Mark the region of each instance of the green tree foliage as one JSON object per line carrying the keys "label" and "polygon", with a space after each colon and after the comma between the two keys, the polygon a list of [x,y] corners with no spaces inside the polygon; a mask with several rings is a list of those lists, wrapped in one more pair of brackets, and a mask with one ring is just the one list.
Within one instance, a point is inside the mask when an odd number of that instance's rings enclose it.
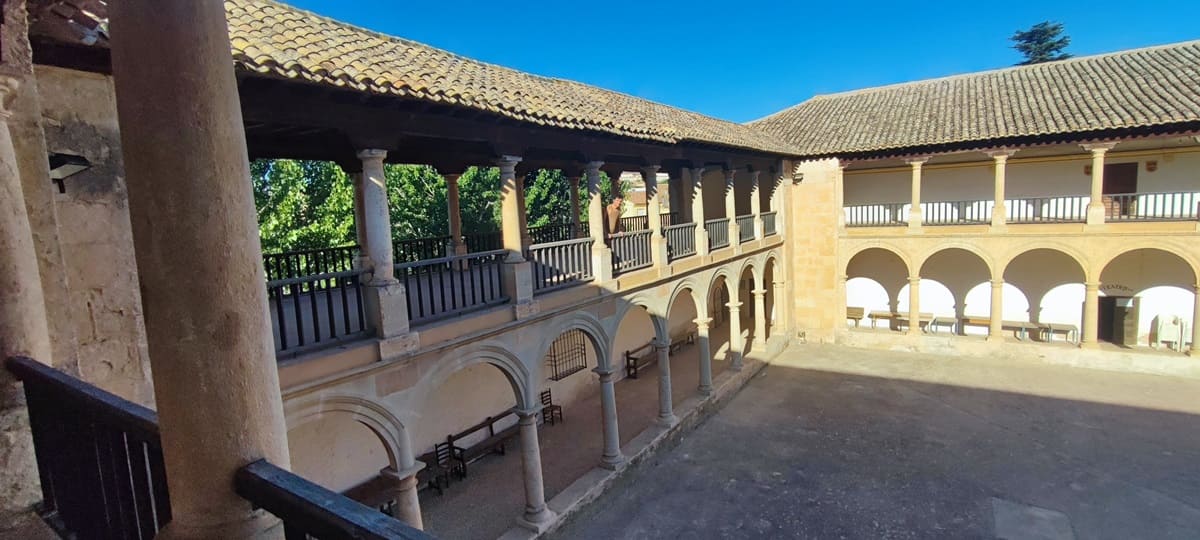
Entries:
{"label": "green tree foliage", "polygon": [[1032,26],[1029,30],[1015,32],[1010,40],[1014,42],[1013,48],[1019,51],[1026,59],[1017,65],[1027,65],[1066,59],[1072,57],[1070,53],[1065,52],[1065,48],[1070,44],[1070,38],[1063,34],[1063,24],[1045,21]]}
{"label": "green tree foliage", "polygon": [[327,162],[286,160],[262,161],[251,163],[252,183],[260,227],[260,235],[264,253],[345,245],[354,242],[355,230],[353,218],[353,186],[348,176],[337,166]]}

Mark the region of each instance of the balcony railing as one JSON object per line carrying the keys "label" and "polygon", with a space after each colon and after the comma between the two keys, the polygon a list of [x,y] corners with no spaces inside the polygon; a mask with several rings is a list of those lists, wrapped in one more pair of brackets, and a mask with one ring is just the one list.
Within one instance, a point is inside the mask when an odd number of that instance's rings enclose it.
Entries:
{"label": "balcony railing", "polygon": [[777,212],[773,211],[765,212],[761,214],[763,222],[764,236],[770,236],[777,233],[776,226],[776,220]]}
{"label": "balcony railing", "polygon": [[[621,230],[625,232],[644,230],[649,228],[648,216],[644,215],[638,216],[629,216],[620,218]],[[678,212],[660,213],[660,220],[663,228],[667,227],[674,223],[678,218]]]}
{"label": "balcony railing", "polygon": [[755,239],[754,220],[754,215],[744,215],[742,216],[737,216],[736,219],[739,229],[739,243],[743,243]]}
{"label": "balcony railing", "polygon": [[1084,223],[1087,218],[1087,208],[1090,200],[1089,196],[1060,196],[1056,197],[1005,199],[1006,222],[1015,224],[1034,223]]}
{"label": "balcony railing", "polygon": [[651,231],[647,230],[634,231],[619,233],[609,236],[609,242],[612,252],[612,260],[614,275],[650,266],[652,262],[651,253]]}
{"label": "balcony railing", "polygon": [[907,203],[885,203],[877,204],[850,206],[844,208],[845,222],[847,227],[901,226],[907,224],[907,218],[905,210]]}
{"label": "balcony railing", "polygon": [[369,330],[365,317],[361,279],[362,273],[358,270],[344,271],[272,280],[267,283],[268,300],[276,352],[293,355],[318,346],[328,345],[364,336]]}
{"label": "balcony railing", "polygon": [[[156,413],[26,357],[7,358],[4,366],[23,383],[43,499],[38,509],[46,523],[63,538],[93,538],[141,540],[153,538],[171,519],[170,499]],[[234,477],[235,488],[242,497],[282,519],[287,539],[319,538],[324,540],[361,539],[425,539],[431,537],[372,508],[368,508],[262,460],[240,469]]]}
{"label": "balcony railing", "polygon": [[944,225],[985,224],[990,223],[994,201],[977,200],[973,201],[942,201],[921,203],[922,217],[922,223],[926,225]]}
{"label": "balcony railing", "polygon": [[574,223],[556,223],[537,227],[532,227],[528,229],[530,239],[532,244],[540,244],[570,240],[580,237]]}
{"label": "balcony railing", "polygon": [[1106,221],[1189,221],[1198,219],[1198,204],[1200,204],[1200,192],[1165,192],[1158,193],[1113,194],[1103,196]]}
{"label": "balcony railing", "polygon": [[395,263],[410,262],[439,258],[447,256],[447,249],[451,239],[447,234],[443,236],[415,238],[396,240],[393,244],[393,257]]}
{"label": "balcony railing", "polygon": [[696,223],[684,223],[682,224],[669,226],[664,229],[664,233],[668,247],[668,258],[670,262],[696,253],[695,234]]}
{"label": "balcony railing", "polygon": [[394,265],[396,278],[404,285],[407,297],[409,322],[415,324],[425,322],[484,308],[507,301],[503,293],[501,278],[501,266],[508,251],[502,250],[484,252]]}
{"label": "balcony railing", "polygon": [[356,245],[318,249],[300,250],[288,252],[263,254],[264,266],[267,280],[276,280],[320,274],[340,272],[352,270],[360,248]]}
{"label": "balcony railing", "polygon": [[532,245],[529,249],[528,259],[532,261],[533,284],[535,292],[542,292],[589,281],[593,279],[591,250],[594,242],[592,237]]}
{"label": "balcony railing", "polygon": [[729,221],[728,218],[715,218],[717,219],[706,220],[704,224],[708,237],[709,245],[709,249],[713,250],[724,247],[729,245],[728,225]]}

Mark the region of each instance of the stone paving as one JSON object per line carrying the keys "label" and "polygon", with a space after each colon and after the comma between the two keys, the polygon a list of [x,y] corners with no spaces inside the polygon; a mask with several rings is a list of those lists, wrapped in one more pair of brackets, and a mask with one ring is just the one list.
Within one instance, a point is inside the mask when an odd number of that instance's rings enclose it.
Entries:
{"label": "stone paving", "polygon": [[796,346],[783,353],[719,412],[673,447],[634,467],[611,490],[551,535],[563,539],[662,538],[821,538],[1196,539],[1200,531],[1200,380],[1082,369],[1021,360],[974,359],[826,346]]}

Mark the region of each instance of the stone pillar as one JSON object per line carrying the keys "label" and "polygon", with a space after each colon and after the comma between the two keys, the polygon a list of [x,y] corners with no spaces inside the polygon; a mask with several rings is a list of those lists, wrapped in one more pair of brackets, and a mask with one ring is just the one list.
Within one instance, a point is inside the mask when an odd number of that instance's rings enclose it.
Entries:
{"label": "stone pillar", "polygon": [[732,169],[724,171],[725,177],[725,213],[728,220],[729,245],[734,248],[734,254],[741,254],[740,241],[740,227],[737,222],[737,217],[735,200],[735,181],[736,171]]}
{"label": "stone pillar", "polygon": [[754,216],[754,229],[755,233],[754,238],[761,241],[764,237],[764,231],[762,217],[760,183],[759,185],[760,171],[754,171],[750,172],[751,184],[750,198],[751,212]]}
{"label": "stone pillar", "polygon": [[699,384],[698,388],[699,392],[702,396],[707,396],[711,395],[713,390],[711,362],[712,358],[709,335],[711,319],[713,318],[702,316],[693,321],[697,326],[697,335],[696,340],[699,359]]}
{"label": "stone pillar", "polygon": [[1084,310],[1082,323],[1083,325],[1080,346],[1084,348],[1096,348],[1098,345],[1098,312],[1099,282],[1087,282],[1085,285],[1085,291]]}
{"label": "stone pillar", "polygon": [[604,446],[600,466],[607,469],[614,470],[625,461],[625,457],[621,454],[615,391],[613,376],[614,372],[612,368],[605,369],[597,367],[594,371],[600,376],[603,432]]}
{"label": "stone pillar", "polygon": [[592,262],[592,272],[597,283],[604,283],[612,280],[613,274],[611,249],[606,245],[607,235],[605,228],[604,207],[601,189],[601,173],[600,168],[604,163],[600,161],[594,161],[586,164],[585,169],[585,175],[587,179],[589,199],[588,203],[589,231],[593,241],[591,254]]}
{"label": "stone pillar", "polygon": [[416,465],[405,471],[396,471],[389,467],[381,470],[380,475],[392,481],[396,504],[396,512],[394,517],[419,530],[423,530],[423,522],[418,495],[418,480],[416,475],[425,465],[416,461]]}
{"label": "stone pillar", "polygon": [[535,532],[543,532],[556,515],[547,506],[545,500],[543,477],[537,428],[537,416],[541,410],[535,407],[528,409],[515,409],[518,418],[525,497],[526,504],[523,515],[517,520],[520,525]]}
{"label": "stone pillar", "polygon": [[1195,295],[1194,300],[1193,313],[1191,331],[1191,344],[1188,353],[1191,356],[1200,356],[1200,282],[1194,288]]}
{"label": "stone pillar", "polygon": [[706,217],[704,207],[703,180],[704,167],[689,169],[689,188],[692,195],[691,206],[691,214],[693,221],[696,225],[695,231],[696,253],[700,256],[710,255],[709,241],[705,223]]}
{"label": "stone pillar", "polygon": [[765,300],[766,288],[757,288],[752,291],[754,298],[755,331],[752,342],[752,350],[762,351],[766,349],[767,329],[765,306]]}
{"label": "stone pillar", "polygon": [[663,231],[661,213],[661,200],[657,178],[659,166],[648,166],[642,168],[641,172],[646,189],[647,201],[647,213],[648,225],[651,232],[651,254],[654,267],[661,272],[665,271],[668,263],[668,245]]}
{"label": "stone pillar", "polygon": [[674,425],[679,421],[673,412],[672,386],[670,372],[669,339],[665,342],[655,342],[655,349],[657,356],[658,378],[659,412],[656,423],[666,428]]}
{"label": "stone pillar", "polygon": [[1115,147],[1117,143],[1098,143],[1081,145],[1083,149],[1092,152],[1092,169],[1090,199],[1087,211],[1087,225],[1102,225],[1105,221],[1105,207],[1103,201],[1103,191],[1105,156],[1108,151]]}
{"label": "stone pillar", "polygon": [[[0,303],[0,359],[13,355],[25,355],[48,365],[53,365],[45,301],[37,261],[36,252],[12,139],[8,124],[11,113],[8,107],[18,83],[14,78],[0,77],[0,274],[3,280],[3,299]],[[7,381],[12,379],[5,373],[0,379]]]}
{"label": "stone pillar", "polygon": [[1006,206],[1005,199],[1006,177],[1006,167],[1007,159],[1016,152],[1015,150],[1005,149],[994,151],[987,153],[994,159],[994,205],[992,210],[991,225],[994,229],[1002,229],[1006,224]]}
{"label": "stone pillar", "polygon": [[[776,317],[772,320],[771,335],[774,335],[781,327],[785,332],[790,330],[789,311],[786,307],[785,299],[787,298],[786,291],[786,282],[783,280],[777,280],[773,282],[773,295]],[[845,279],[843,275],[839,280],[843,292],[845,285]],[[841,304],[845,304],[845,294],[840,295],[843,299]],[[845,306],[840,306],[844,310]]]}
{"label": "stone pillar", "polygon": [[730,369],[734,371],[740,371],[743,366],[743,353],[745,349],[745,343],[742,334],[740,311],[741,302],[732,299],[727,305],[729,311],[730,327],[728,359],[730,362]]}
{"label": "stone pillar", "polygon": [[524,257],[526,242],[523,216],[525,212],[521,178],[516,175],[515,168],[522,158],[514,156],[503,156],[495,163],[500,172],[501,192],[502,246],[507,252],[502,268],[502,289],[513,305],[517,319],[523,319],[536,313],[533,301],[532,265]]}
{"label": "stone pillar", "polygon": [[458,181],[461,174],[444,174],[447,187],[447,205],[449,226],[448,231],[450,237],[448,255],[463,255],[467,253],[467,247],[464,241],[461,223],[460,200]]}
{"label": "stone pillar", "polygon": [[1003,324],[1003,280],[991,280],[991,297],[988,341],[998,341],[1002,340]]}
{"label": "stone pillar", "polygon": [[367,246],[364,250],[366,265],[372,274],[364,286],[364,306],[369,322],[378,338],[387,339],[404,335],[409,332],[406,289],[394,276],[393,247],[391,233],[391,223],[383,161],[388,153],[384,150],[374,149],[364,149],[356,153],[362,162],[362,193],[364,221],[364,230]]}
{"label": "stone pillar", "polygon": [[928,160],[928,156],[906,160],[911,168],[911,202],[909,218],[909,226],[910,230],[919,230],[923,222],[923,212],[921,208],[921,197],[922,165]]}
{"label": "stone pillar", "polygon": [[572,237],[575,238],[581,237],[582,226],[581,221],[581,204],[579,192],[580,188],[580,176],[569,176],[570,188],[571,218],[572,230]]}
{"label": "stone pillar", "polygon": [[[838,226],[839,230],[845,228],[844,180],[845,176],[845,172],[850,163],[846,160],[839,160],[836,174],[834,178],[835,188],[835,197],[836,201],[835,205],[838,211]],[[895,218],[897,222],[899,216],[889,216]]]}
{"label": "stone pillar", "polygon": [[908,279],[910,287],[909,296],[910,303],[909,310],[909,326],[908,335],[920,336],[920,323],[919,310],[920,304],[919,293],[920,277],[914,276],[910,276]]}
{"label": "stone pillar", "polygon": [[[234,493],[234,472],[251,462],[264,458],[284,469],[291,468],[264,282],[265,278],[239,97],[230,57],[225,9],[220,2],[126,0],[110,4],[112,62],[130,213],[163,450],[173,518],[157,538],[280,538],[283,534],[278,519]],[[180,286],[181,276],[204,276]]]}
{"label": "stone pillar", "polygon": [[519,227],[521,243],[521,247],[520,252],[522,256],[528,252],[529,248],[532,244],[532,241],[527,220],[527,201],[525,193],[525,175],[517,173],[514,168],[516,196],[516,200],[519,210]]}
{"label": "stone pillar", "polygon": [[668,171],[668,179],[667,183],[668,189],[669,211],[675,214],[674,220],[670,225],[677,225],[691,221],[690,212],[690,204],[685,195],[685,187],[681,175],[681,169],[677,168],[673,168]]}
{"label": "stone pillar", "polygon": [[356,242],[359,248],[358,264],[358,268],[363,269],[369,268],[370,262],[367,256],[367,245],[368,241],[366,231],[364,206],[363,195],[363,175],[361,171],[347,173],[351,180],[354,192],[354,216],[355,222]]}

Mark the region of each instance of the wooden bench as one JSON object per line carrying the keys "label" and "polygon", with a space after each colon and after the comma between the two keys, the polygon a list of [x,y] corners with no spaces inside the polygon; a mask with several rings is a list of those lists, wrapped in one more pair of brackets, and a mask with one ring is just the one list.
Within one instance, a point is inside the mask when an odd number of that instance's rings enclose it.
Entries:
{"label": "wooden bench", "polygon": [[624,352],[625,362],[626,376],[633,379],[637,379],[639,370],[649,364],[658,360],[653,341],[637,349]]}
{"label": "wooden bench", "polygon": [[889,321],[889,327],[892,320],[898,319],[901,316],[897,313],[888,311],[872,311],[867,315],[871,322],[871,326],[873,329],[877,327],[877,323],[881,320],[885,320]]}
{"label": "wooden bench", "polygon": [[[1039,328],[1037,324],[1024,321],[1001,320],[1001,329],[1014,332],[1015,337],[1021,340],[1028,340],[1031,332],[1039,332]],[[963,326],[977,326],[989,328],[991,321],[990,317],[976,316],[965,316],[962,320]]]}
{"label": "wooden bench", "polygon": [[865,314],[865,308],[861,307],[847,307],[846,319],[853,320],[856,328],[860,326],[860,321],[864,318]]}
{"label": "wooden bench", "polygon": [[693,331],[688,331],[680,335],[672,338],[669,347],[669,354],[672,355],[676,353],[686,345],[690,345],[694,343],[696,333]]}
{"label": "wooden bench", "polygon": [[930,333],[937,333],[939,327],[948,326],[950,331],[952,334],[956,332],[958,325],[958,321],[955,317],[939,316],[935,316],[926,326],[926,327]]}
{"label": "wooden bench", "polygon": [[[507,440],[517,435],[519,431],[519,427],[515,421],[511,426],[497,431],[496,424],[511,417],[515,417],[515,413],[510,411],[497,415],[488,417],[483,421],[468,428],[461,432],[447,436],[447,442],[453,451],[452,460],[458,463],[461,468],[461,477],[465,478],[467,474],[467,465],[491,453],[504,455],[506,451],[505,444]],[[484,430],[488,433],[486,438],[466,448],[459,446],[458,442]]]}
{"label": "wooden bench", "polygon": [[1061,333],[1067,341],[1078,343],[1079,339],[1079,333],[1078,329],[1075,325],[1062,323],[1038,323],[1039,337],[1045,341],[1049,342],[1053,341],[1053,335],[1056,333]]}
{"label": "wooden bench", "polygon": [[[920,312],[918,315],[918,320],[917,322],[919,330],[923,325],[928,331],[928,325],[933,321],[934,317],[933,313]],[[911,326],[911,322],[909,319],[908,313],[897,313],[893,316],[899,330],[902,325],[907,325]]]}

